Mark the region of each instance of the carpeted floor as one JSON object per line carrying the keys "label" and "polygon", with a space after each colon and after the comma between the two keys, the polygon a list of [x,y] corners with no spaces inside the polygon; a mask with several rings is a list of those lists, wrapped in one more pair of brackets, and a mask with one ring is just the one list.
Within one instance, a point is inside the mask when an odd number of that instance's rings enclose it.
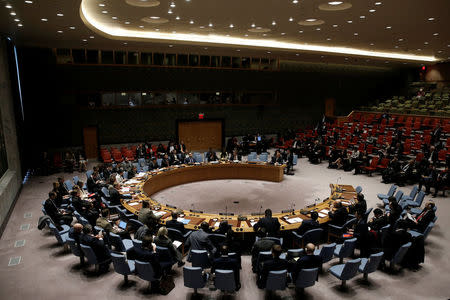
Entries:
{"label": "carpeted floor", "polygon": [[[0,242],[0,299],[78,299],[82,298],[113,299],[147,298],[154,299],[193,299],[193,290],[183,287],[182,269],[174,267],[175,287],[168,296],[145,294],[147,283],[134,276],[130,276],[130,286],[123,286],[123,276],[114,273],[112,267],[110,272],[99,277],[78,267],[79,259],[56,245],[56,240],[47,230],[39,231],[36,225],[41,212],[41,202],[45,200],[54,180],[58,174],[47,177],[34,177],[25,184]],[[305,294],[297,294],[291,288],[271,295],[256,287],[255,276],[251,271],[249,256],[243,256],[241,276],[242,288],[238,293],[226,296],[217,291],[206,289],[198,290],[204,299],[293,299],[297,297],[307,299],[448,299],[450,295],[450,257],[449,253],[450,245],[449,224],[450,198],[434,198],[438,208],[437,213],[438,219],[437,224],[427,239],[425,262],[419,271],[403,270],[394,275],[379,271],[369,275],[370,284],[363,283],[361,274],[348,282],[348,289],[344,291],[339,290],[340,282],[327,272],[320,276],[315,286],[306,289]],[[258,211],[260,206],[269,207],[275,210],[290,208],[292,202],[297,209],[313,202],[315,197],[323,198],[329,195],[329,183],[335,183],[340,176],[339,182],[362,187],[369,206],[373,207],[379,202],[375,195],[380,192],[386,193],[390,185],[381,184],[379,176],[354,175],[340,171],[327,169],[325,163],[320,165],[311,165],[304,159],[300,159],[294,176],[286,176],[284,181],[278,184],[256,181],[245,181],[223,180],[183,185],[160,192],[156,198],[165,203],[182,205],[189,210],[193,203],[195,209],[210,210],[214,212],[223,211],[226,204],[228,211],[239,213]],[[13,266],[7,266],[11,259],[20,257],[20,263]],[[338,262],[334,258],[330,263],[324,265],[325,270]],[[64,174],[68,179],[77,174],[83,179],[82,173]],[[409,193],[411,186],[401,188],[405,193]],[[232,203],[239,200],[239,204]]]}

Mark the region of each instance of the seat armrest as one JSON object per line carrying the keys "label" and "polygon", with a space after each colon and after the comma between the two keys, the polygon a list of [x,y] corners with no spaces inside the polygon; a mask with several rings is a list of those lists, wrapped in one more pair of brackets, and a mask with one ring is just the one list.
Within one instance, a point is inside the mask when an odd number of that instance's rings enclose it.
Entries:
{"label": "seat armrest", "polygon": [[303,236],[298,234],[297,232],[293,231],[292,232],[292,233],[296,238],[301,240],[302,238],[303,240]]}
{"label": "seat armrest", "polygon": [[184,237],[182,238],[187,239],[192,232],[193,231],[189,231],[187,232],[182,236]]}

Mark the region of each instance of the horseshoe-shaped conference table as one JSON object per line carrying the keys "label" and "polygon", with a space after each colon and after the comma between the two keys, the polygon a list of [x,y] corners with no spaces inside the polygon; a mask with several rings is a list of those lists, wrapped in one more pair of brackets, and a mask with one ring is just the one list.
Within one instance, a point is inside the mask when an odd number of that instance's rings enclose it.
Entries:
{"label": "horseshoe-shaped conference table", "polygon": [[[234,232],[248,233],[253,232],[253,225],[261,218],[264,211],[257,213],[258,207],[253,214],[234,215],[224,212],[218,213],[187,210],[182,207],[177,208],[168,204],[162,204],[151,198],[152,195],[167,188],[187,183],[209,180],[228,179],[246,179],[279,182],[283,181],[283,172],[284,166],[280,166],[263,163],[242,163],[223,162],[219,163],[209,163],[190,165],[173,166],[139,174],[123,184],[120,193],[132,196],[121,200],[122,205],[130,212],[137,215],[142,207],[142,201],[148,201],[155,214],[160,217],[160,224],[165,224],[166,221],[171,219],[171,212],[175,210],[180,212],[180,219],[188,230],[196,230],[203,221],[208,222],[211,227],[217,228],[221,220],[227,220]],[[293,230],[298,228],[303,220],[310,219],[309,214],[313,210],[319,212],[319,224],[328,222],[328,212],[330,204],[337,199],[341,199],[344,205],[351,205],[356,193],[354,188],[350,185],[336,185],[330,184],[331,196],[319,203],[297,210],[292,210],[285,212],[273,213],[273,217],[278,218],[281,225],[281,230]]]}

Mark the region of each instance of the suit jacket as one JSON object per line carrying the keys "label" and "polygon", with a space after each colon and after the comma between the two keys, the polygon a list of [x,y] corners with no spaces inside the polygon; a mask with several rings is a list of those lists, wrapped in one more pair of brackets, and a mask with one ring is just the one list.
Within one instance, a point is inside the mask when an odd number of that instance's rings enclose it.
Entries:
{"label": "suit jacket", "polygon": [[61,219],[62,215],[53,200],[49,198],[49,199],[46,200],[44,204],[44,208],[48,216],[52,219],[55,224],[59,224],[59,220]]}
{"label": "suit jacket", "polygon": [[166,226],[167,228],[171,228],[179,230],[182,234],[185,234],[186,232],[186,230],[183,223],[173,219],[166,222]]}
{"label": "suit jacket", "polygon": [[259,277],[257,283],[259,288],[265,288],[268,275],[270,271],[272,271],[287,270],[289,266],[287,261],[279,258],[274,258],[272,259],[267,261],[263,263],[263,266],[259,275]]}
{"label": "suit jacket", "polygon": [[68,190],[66,188],[64,184],[60,184],[58,188],[58,190],[60,194],[61,195],[63,196],[68,194]]}
{"label": "suit jacket", "polygon": [[386,216],[382,215],[384,216],[382,216],[378,218],[374,219],[368,223],[368,225],[372,230],[379,231],[380,229],[388,224],[388,220]]}
{"label": "suit jacket", "polygon": [[77,196],[73,196],[75,197],[72,197],[72,206],[81,214],[87,210],[90,209],[91,205],[91,202],[84,200]]}
{"label": "suit jacket", "polygon": [[121,203],[120,204],[121,195],[116,188],[113,187],[109,189],[109,196],[110,194],[109,200],[111,204],[111,205],[115,206],[116,205],[120,205]]}
{"label": "suit jacket", "polygon": [[430,222],[432,222],[435,217],[435,214],[433,210],[427,210],[426,212],[422,212],[416,219],[418,223],[417,224],[417,229],[421,231],[421,232],[425,232],[424,231]]}
{"label": "suit jacket", "polygon": [[359,244],[360,248],[365,248],[369,245],[367,245],[368,241],[368,227],[367,222],[363,219],[362,219],[358,221],[355,226],[353,235],[356,239],[357,237],[357,241]]}
{"label": "suit jacket", "polygon": [[90,177],[87,180],[87,190],[91,193],[95,193],[99,191],[100,189],[100,185],[96,183],[96,181],[92,176],[88,176]]}
{"label": "suit jacket", "polygon": [[71,227],[68,232],[69,239],[70,238],[74,240],[75,240],[76,243],[79,247],[80,241],[82,234],[81,232],[75,232],[74,228],[72,227]]}
{"label": "suit jacket", "polygon": [[111,258],[110,252],[103,241],[91,235],[87,234],[83,234],[80,239],[81,244],[83,244],[92,248],[99,262],[102,262],[106,260]]}
{"label": "suit jacket", "polygon": [[188,164],[193,164],[195,163],[195,159],[193,157],[189,157],[189,156],[185,158],[185,163]]}
{"label": "suit jacket", "polygon": [[138,220],[149,227],[149,228],[153,228],[154,226],[157,222],[159,218],[158,217],[154,215],[153,211],[149,208],[142,208],[139,212],[138,216]]}
{"label": "suit jacket", "polygon": [[339,226],[345,225],[344,224],[347,220],[348,213],[346,207],[341,207],[333,213],[334,212],[329,212],[329,216],[331,219],[331,224]]}
{"label": "suit jacket", "polygon": [[171,164],[169,159],[165,160],[164,158],[161,163],[161,167],[169,167]]}
{"label": "suit jacket", "polygon": [[293,279],[294,284],[296,280],[299,272],[304,269],[319,268],[317,269],[321,270],[323,261],[322,262],[322,257],[318,255],[306,255],[298,259],[293,268],[293,273],[292,271]]}
{"label": "suit jacket", "polygon": [[270,217],[272,218],[262,217],[253,227],[254,231],[257,232],[259,230],[264,233],[268,236],[277,236],[280,228],[280,224],[277,218]]}
{"label": "suit jacket", "polygon": [[261,238],[263,239],[260,239],[254,243],[251,251],[252,257],[252,268],[255,273],[257,269],[257,259],[260,251],[270,251],[275,243],[275,241],[265,238]]}
{"label": "suit jacket", "polygon": [[201,228],[200,230],[192,232],[189,236],[185,244],[186,246],[191,248],[191,250],[206,250],[211,254],[216,252],[216,249],[213,244],[209,238],[209,234],[204,231]]}
{"label": "suit jacket", "polygon": [[284,163],[283,160],[282,156],[281,156],[277,158],[276,156],[273,156],[271,160],[272,165],[273,164],[278,163],[278,164],[282,164]]}
{"label": "suit jacket", "polygon": [[301,235],[305,234],[306,232],[310,230],[319,228],[320,227],[318,222],[311,219],[312,220],[303,220],[300,226],[297,230],[297,233]]}
{"label": "suit jacket", "polygon": [[214,273],[216,269],[228,270],[232,270],[233,271],[236,284],[240,284],[240,273],[239,264],[237,260],[233,258],[231,258],[227,256],[221,256],[215,259],[214,259],[211,270],[211,273]]}
{"label": "suit jacket", "polygon": [[104,229],[105,231],[110,232],[114,229],[113,228],[109,221],[106,219],[108,218],[100,217],[96,220],[96,226],[98,226]]}
{"label": "suit jacket", "polygon": [[159,263],[159,259],[158,254],[148,249],[144,249],[140,247],[133,247],[126,251],[127,255],[127,259],[130,260],[138,260],[144,262],[149,262],[151,265],[155,273],[155,277],[157,278],[161,276],[161,267]]}

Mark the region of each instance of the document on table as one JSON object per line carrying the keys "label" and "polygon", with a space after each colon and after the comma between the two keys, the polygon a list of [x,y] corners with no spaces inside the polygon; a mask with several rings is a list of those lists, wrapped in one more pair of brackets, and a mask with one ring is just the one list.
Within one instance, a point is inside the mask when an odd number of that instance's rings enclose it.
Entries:
{"label": "document on table", "polygon": [[131,206],[134,206],[139,204],[139,202],[133,202],[131,203],[127,203]]}
{"label": "document on table", "polygon": [[121,190],[121,192],[129,192],[130,190],[130,188],[128,187],[122,187]]}
{"label": "document on table", "polygon": [[299,217],[294,217],[296,218],[287,219],[286,221],[290,224],[301,223],[302,221],[303,220]]}
{"label": "document on table", "polygon": [[145,172],[141,172],[137,174],[136,177],[139,178],[143,177],[147,174]]}
{"label": "document on table", "polygon": [[182,245],[182,242],[175,240],[174,242],[173,240],[173,245],[177,248]]}
{"label": "document on table", "polygon": [[220,223],[221,222],[215,222],[214,226],[212,227],[219,227]]}
{"label": "document on table", "polygon": [[134,179],[131,179],[127,181],[126,184],[136,184],[140,183],[140,182]]}
{"label": "document on table", "polygon": [[347,201],[341,201],[342,204],[347,205],[351,205],[351,202]]}
{"label": "document on table", "polygon": [[324,209],[320,211],[319,212],[318,214],[320,218],[324,218],[324,217],[328,216],[329,210],[325,209]]}
{"label": "document on table", "polygon": [[166,214],[166,212],[164,211],[153,211],[153,212],[156,217],[160,217]]}
{"label": "document on table", "polygon": [[257,222],[258,221],[250,221],[251,226],[253,227]]}
{"label": "document on table", "polygon": [[183,223],[185,225],[187,225],[190,221],[190,219],[187,219],[179,217],[178,216],[177,221]]}

